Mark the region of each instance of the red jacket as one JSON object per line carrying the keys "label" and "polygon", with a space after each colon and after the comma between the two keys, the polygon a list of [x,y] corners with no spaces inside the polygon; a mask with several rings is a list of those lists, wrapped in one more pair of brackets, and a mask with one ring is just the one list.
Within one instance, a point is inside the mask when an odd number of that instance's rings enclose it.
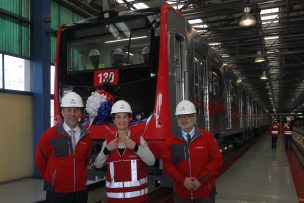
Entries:
{"label": "red jacket", "polygon": [[76,146],[74,155],[72,147],[71,137],[67,134],[62,125],[62,122],[57,125],[45,131],[38,143],[36,150],[36,163],[40,174],[44,180],[44,188],[46,191],[61,192],[72,192],[81,191],[86,189],[86,185],[87,177],[86,170],[89,163],[91,145],[89,136],[86,129],[80,126],[81,132],[80,139]]}
{"label": "red jacket", "polygon": [[293,131],[292,126],[290,122],[285,122],[283,125],[283,134],[286,135],[292,135],[292,129]]}
{"label": "red jacket", "polygon": [[[174,179],[175,183],[175,190],[177,198],[185,198],[189,199],[206,198],[210,197],[210,193],[211,189],[215,187],[215,177],[219,172],[222,165],[222,155],[219,150],[218,145],[211,133],[205,130],[196,128],[195,130],[195,134],[189,146],[182,136],[181,129],[179,134],[175,137],[168,141],[168,147],[163,156],[164,162],[164,167],[165,171],[170,177]],[[191,192],[184,187],[183,184],[185,177],[193,177],[198,178],[201,183],[202,183],[201,187],[196,190]]]}
{"label": "red jacket", "polygon": [[[111,152],[110,153],[107,159],[106,185],[107,199],[108,203],[114,202],[113,203],[121,202],[128,203],[136,203],[143,202],[148,199],[148,169],[146,165],[136,154],[133,150],[126,148],[122,156],[120,154],[117,149]],[[139,133],[130,128],[130,139],[140,145],[140,137],[141,133]],[[113,135],[107,139],[109,142],[116,138]]]}
{"label": "red jacket", "polygon": [[275,137],[277,137],[280,133],[280,127],[278,123],[272,123],[272,125],[271,125],[269,130],[271,135]]}

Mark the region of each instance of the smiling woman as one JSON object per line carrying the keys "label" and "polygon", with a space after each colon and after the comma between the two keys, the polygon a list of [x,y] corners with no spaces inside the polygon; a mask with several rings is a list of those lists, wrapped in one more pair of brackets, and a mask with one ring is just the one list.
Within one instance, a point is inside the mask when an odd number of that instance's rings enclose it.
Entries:
{"label": "smiling woman", "polygon": [[104,143],[100,152],[95,161],[95,167],[100,168],[107,164],[106,181],[107,200],[109,203],[114,202],[142,202],[148,200],[148,192],[147,165],[150,166],[154,164],[155,158],[141,134],[128,126],[131,119],[132,110],[130,104],[123,100],[118,100],[112,107],[111,112],[114,123],[118,130],[110,136],[108,138]]}

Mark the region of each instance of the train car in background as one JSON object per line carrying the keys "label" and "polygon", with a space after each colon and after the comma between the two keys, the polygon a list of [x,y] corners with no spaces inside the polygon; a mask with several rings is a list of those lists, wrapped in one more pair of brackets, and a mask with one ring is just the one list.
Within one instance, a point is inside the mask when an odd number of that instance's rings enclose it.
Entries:
{"label": "train car in background", "polygon": [[[270,122],[267,112],[236,83],[236,77],[230,69],[224,66],[221,58],[196,31],[183,16],[171,7],[165,5],[160,8],[129,11],[124,11],[119,13],[111,11],[102,13],[98,16],[79,22],[61,26],[58,31],[56,57],[55,108],[55,119],[60,120],[60,111],[59,106],[62,97],[66,92],[74,91],[80,94],[85,102],[94,92],[98,91],[105,95],[113,101],[121,99],[125,100],[131,104],[133,112],[133,119],[132,126],[142,132],[151,149],[156,156],[160,158],[165,139],[173,135],[177,128],[177,123],[174,114],[177,103],[184,99],[189,99],[195,104],[198,112],[197,125],[213,132],[223,151],[230,147],[242,145],[252,134],[252,130],[262,127]],[[93,139],[97,144],[105,140],[105,135],[113,130],[113,123],[105,108],[98,111],[104,116],[98,119],[84,113],[84,122],[88,120]],[[122,63],[114,64],[116,54],[122,54]],[[97,55],[98,65],[94,67],[90,58]]]}

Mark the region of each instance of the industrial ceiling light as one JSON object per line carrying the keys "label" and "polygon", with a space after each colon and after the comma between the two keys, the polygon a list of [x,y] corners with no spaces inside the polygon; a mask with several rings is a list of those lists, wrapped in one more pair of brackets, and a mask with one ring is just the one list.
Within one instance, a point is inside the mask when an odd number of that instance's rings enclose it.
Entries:
{"label": "industrial ceiling light", "polygon": [[256,63],[266,62],[265,61],[265,59],[262,54],[261,51],[257,51],[257,55],[254,61]]}
{"label": "industrial ceiling light", "polygon": [[266,74],[266,71],[263,71],[261,76],[260,77],[261,80],[267,80],[268,78]]}
{"label": "industrial ceiling light", "polygon": [[240,20],[239,25],[243,27],[245,27],[252,26],[256,24],[256,20],[254,16],[250,13],[250,7],[245,7],[244,9],[244,13]]}

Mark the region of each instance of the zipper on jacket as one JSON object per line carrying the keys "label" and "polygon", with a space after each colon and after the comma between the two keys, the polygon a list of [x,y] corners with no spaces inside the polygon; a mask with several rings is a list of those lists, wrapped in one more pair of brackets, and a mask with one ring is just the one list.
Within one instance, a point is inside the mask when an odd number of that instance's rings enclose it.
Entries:
{"label": "zipper on jacket", "polygon": [[52,186],[54,189],[54,183],[56,175],[56,169],[55,169],[52,175]]}
{"label": "zipper on jacket", "polygon": [[[189,167],[190,176],[192,179],[192,169],[191,165],[190,150],[190,146],[192,139],[189,144],[187,141],[188,153],[188,157],[189,157],[188,161]],[[193,193],[194,192],[190,191],[191,195],[191,199],[193,199]]]}

